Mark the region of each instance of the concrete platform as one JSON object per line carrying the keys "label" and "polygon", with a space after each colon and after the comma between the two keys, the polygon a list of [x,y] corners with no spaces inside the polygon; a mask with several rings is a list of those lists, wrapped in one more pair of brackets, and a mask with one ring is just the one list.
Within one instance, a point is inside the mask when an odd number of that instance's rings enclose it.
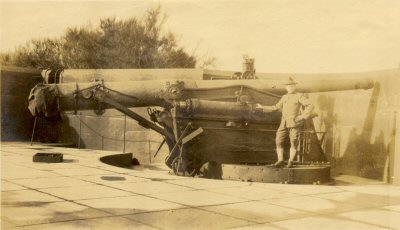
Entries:
{"label": "concrete platform", "polygon": [[[151,165],[151,167],[140,167],[134,170],[115,167],[104,164],[98,160],[101,156],[115,154],[114,152],[75,149],[52,146],[35,145],[31,146],[27,143],[3,142],[1,148],[1,229],[185,229],[372,229],[400,229],[400,187],[367,180],[358,180],[358,184],[350,183],[357,178],[345,176],[337,178],[348,183],[340,182],[334,186],[269,184],[180,177],[168,174],[169,170],[164,165]],[[64,154],[64,163],[32,163],[32,156],[38,152],[58,152]]]}

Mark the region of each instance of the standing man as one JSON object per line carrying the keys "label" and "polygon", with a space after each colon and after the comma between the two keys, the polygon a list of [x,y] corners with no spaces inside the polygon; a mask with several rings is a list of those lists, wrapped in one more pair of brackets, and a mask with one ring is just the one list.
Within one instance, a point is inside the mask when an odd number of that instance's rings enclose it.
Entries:
{"label": "standing man", "polygon": [[257,107],[261,108],[267,112],[271,112],[279,110],[282,110],[282,115],[281,122],[276,134],[276,149],[278,161],[273,165],[276,167],[280,167],[284,165],[284,143],[285,139],[289,136],[290,140],[290,155],[287,166],[289,168],[293,167],[293,161],[296,155],[299,142],[301,127],[306,119],[310,118],[313,108],[314,108],[307,96],[303,93],[296,92],[296,83],[291,77],[284,84],[288,93],[281,98],[279,102],[275,105],[271,106],[264,106],[258,105]]}

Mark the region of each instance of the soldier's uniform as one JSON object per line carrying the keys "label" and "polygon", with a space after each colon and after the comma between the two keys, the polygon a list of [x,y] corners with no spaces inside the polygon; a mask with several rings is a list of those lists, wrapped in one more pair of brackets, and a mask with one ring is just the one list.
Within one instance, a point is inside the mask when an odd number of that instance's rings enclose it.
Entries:
{"label": "soldier's uniform", "polygon": [[[292,167],[292,163],[294,159],[297,152],[298,147],[301,128],[305,120],[311,117],[313,106],[308,98],[306,94],[302,93],[292,92],[294,93],[289,93],[283,96],[277,104],[273,106],[263,106],[267,111],[271,111],[282,110],[282,117],[281,122],[276,134],[276,148],[278,160],[274,165],[277,166],[281,166],[283,163],[284,141],[289,136],[291,146],[290,149],[290,156],[288,162],[288,167]],[[291,78],[289,78],[289,82],[284,85],[293,85],[298,84]]]}
{"label": "soldier's uniform", "polygon": [[[276,105],[271,108],[273,110],[282,110],[282,115],[281,122],[276,134],[276,144],[277,148],[284,148],[283,144],[285,139],[288,135],[290,139],[291,148],[297,149],[299,143],[300,129],[303,124],[304,120],[308,118],[312,111],[313,107],[310,101],[306,95],[302,93],[293,93],[284,95]],[[301,110],[302,105],[304,109],[301,114]]]}

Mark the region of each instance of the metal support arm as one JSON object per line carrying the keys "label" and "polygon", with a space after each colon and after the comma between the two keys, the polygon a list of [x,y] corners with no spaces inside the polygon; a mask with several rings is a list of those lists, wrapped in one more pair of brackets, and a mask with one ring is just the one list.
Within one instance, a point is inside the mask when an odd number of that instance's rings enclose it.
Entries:
{"label": "metal support arm", "polygon": [[108,96],[106,92],[101,89],[96,89],[96,91],[93,96],[93,98],[99,102],[105,103],[113,107],[122,113],[137,121],[139,125],[143,126],[144,128],[151,129],[164,136],[169,139],[173,140],[173,137],[163,128],[146,119],[138,114],[129,109],[110,97]]}

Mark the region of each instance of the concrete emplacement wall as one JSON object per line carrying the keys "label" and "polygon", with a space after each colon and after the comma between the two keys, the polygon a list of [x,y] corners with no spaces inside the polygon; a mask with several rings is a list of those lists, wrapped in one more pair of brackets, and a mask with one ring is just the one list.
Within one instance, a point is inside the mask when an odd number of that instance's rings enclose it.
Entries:
{"label": "concrete emplacement wall", "polygon": [[[311,78],[328,79],[364,78],[370,78],[378,83],[370,90],[357,90],[310,94],[311,99],[315,105],[319,115],[314,121],[317,131],[326,132],[323,146],[327,156],[333,167],[333,175],[346,174],[381,180],[400,185],[400,135],[396,135],[396,131],[400,126],[399,113],[397,113],[400,107],[400,92],[396,87],[400,82],[400,69],[388,70],[362,73],[340,74],[257,74],[258,77],[268,79],[281,79],[292,75],[298,81]],[[76,115],[70,112],[63,115],[63,123],[57,130],[61,133],[58,142],[71,142],[82,148],[112,150],[132,152],[141,163],[163,162],[168,150],[165,145],[156,158],[152,158],[162,139],[157,133],[142,128],[133,120],[114,110],[107,110],[102,116],[98,116],[92,111],[84,111]],[[185,74],[190,74],[194,78],[209,78],[214,75],[223,74],[228,76],[234,72],[201,70],[185,70]],[[2,140],[11,139],[7,137],[18,130],[9,130],[8,134],[3,132],[4,123],[12,122],[14,118],[9,115],[5,118],[2,109]],[[156,77],[163,72],[159,70],[136,70],[138,74]],[[15,81],[3,81],[4,70],[2,70],[2,89],[4,84],[19,84],[27,79],[15,75]],[[135,108],[134,110],[143,115],[147,114],[145,108]],[[54,128],[51,123],[44,124],[41,129]],[[2,108],[7,98],[2,90]],[[135,74],[135,70],[130,70],[130,74]]]}

